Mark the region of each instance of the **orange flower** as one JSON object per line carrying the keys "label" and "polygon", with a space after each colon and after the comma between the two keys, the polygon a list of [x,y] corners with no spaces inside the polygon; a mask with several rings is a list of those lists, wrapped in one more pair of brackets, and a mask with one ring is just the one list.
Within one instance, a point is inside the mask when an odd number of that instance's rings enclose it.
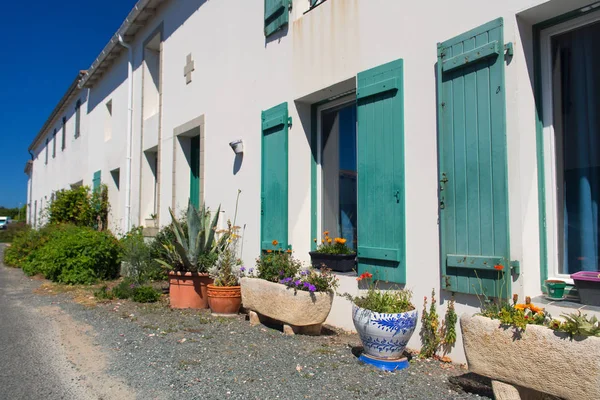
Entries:
{"label": "orange flower", "polygon": [[277,246],[278,245],[278,241],[277,240],[273,240],[272,243],[273,246]]}
{"label": "orange flower", "polygon": [[372,274],[368,272],[364,272],[364,273],[360,275],[357,279],[357,281],[359,281],[363,279],[368,279],[372,278],[373,275]]}
{"label": "orange flower", "polygon": [[289,249],[285,252],[290,253],[292,253],[292,251],[293,250]]}
{"label": "orange flower", "polygon": [[503,265],[495,265],[494,268],[495,269],[499,271],[502,271],[504,269]]}
{"label": "orange flower", "polygon": [[328,231],[324,231],[324,235],[327,236],[328,236],[330,232]]}
{"label": "orange flower", "polygon": [[272,250],[269,249],[268,251],[267,249],[267,253],[272,253]]}
{"label": "orange flower", "polygon": [[340,238],[336,238],[334,239],[336,243],[341,244],[342,244],[342,245],[346,243],[346,239]]}
{"label": "orange flower", "polygon": [[325,242],[325,240],[323,238],[322,241],[321,241],[323,245]]}
{"label": "orange flower", "polygon": [[519,310],[523,310],[529,307],[526,306],[528,305],[522,304],[516,304],[514,307],[514,308]]}
{"label": "orange flower", "polygon": [[540,307],[536,306],[530,303],[529,308],[532,312],[537,313],[542,312],[544,309]]}
{"label": "orange flower", "polygon": [[330,245],[332,243],[332,239],[331,238],[327,238],[327,241]]}

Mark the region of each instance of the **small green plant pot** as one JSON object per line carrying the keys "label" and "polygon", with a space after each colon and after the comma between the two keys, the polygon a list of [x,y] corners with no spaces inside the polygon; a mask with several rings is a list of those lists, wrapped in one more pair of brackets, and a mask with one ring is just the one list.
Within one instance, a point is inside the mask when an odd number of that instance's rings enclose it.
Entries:
{"label": "small green plant pot", "polygon": [[563,281],[557,280],[546,280],[545,283],[548,292],[548,296],[552,298],[558,299],[562,299],[564,296],[564,292],[566,285],[567,284]]}

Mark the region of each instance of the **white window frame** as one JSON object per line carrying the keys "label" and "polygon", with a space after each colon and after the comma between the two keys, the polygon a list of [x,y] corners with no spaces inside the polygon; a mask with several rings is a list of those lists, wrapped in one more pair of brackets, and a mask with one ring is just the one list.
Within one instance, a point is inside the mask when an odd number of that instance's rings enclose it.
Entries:
{"label": "white window frame", "polygon": [[323,179],[322,156],[322,116],[323,112],[334,108],[337,108],[343,105],[349,105],[356,101],[356,94],[353,93],[346,96],[344,96],[326,103],[318,107],[317,108],[317,135],[316,139],[317,151],[317,157],[316,162],[317,166],[316,183],[316,192],[317,200],[316,204],[317,212],[317,238],[321,237],[323,231],[322,220],[323,219],[322,212],[322,183]]}
{"label": "white window frame", "polygon": [[594,12],[550,27],[540,32],[541,76],[542,84],[543,144],[545,179],[546,220],[548,279],[560,279],[570,284],[574,283],[569,274],[559,274],[559,267],[560,263],[559,256],[558,212],[557,195],[555,131],[553,125],[554,112],[553,105],[551,43],[552,37],[600,21],[600,12]]}

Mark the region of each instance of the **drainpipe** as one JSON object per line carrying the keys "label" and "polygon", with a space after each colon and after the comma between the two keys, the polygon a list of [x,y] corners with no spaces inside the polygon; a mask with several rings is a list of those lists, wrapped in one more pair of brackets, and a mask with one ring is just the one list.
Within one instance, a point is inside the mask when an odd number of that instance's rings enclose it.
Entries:
{"label": "drainpipe", "polygon": [[127,118],[127,144],[126,149],[127,153],[126,160],[125,203],[125,232],[128,232],[131,228],[131,181],[132,171],[131,173],[132,158],[133,112],[132,98],[133,96],[133,75],[132,71],[133,55],[133,49],[131,45],[124,42],[122,35],[118,34],[119,43],[128,50],[128,100],[127,105],[128,109]]}
{"label": "drainpipe", "polygon": [[26,214],[25,219],[26,217],[26,223],[28,223],[31,225],[32,220],[31,215],[31,206],[33,195],[32,191],[33,185],[32,186],[33,180],[33,164],[34,156],[30,149],[28,151],[31,157],[32,165],[29,180],[29,191],[27,201]]}

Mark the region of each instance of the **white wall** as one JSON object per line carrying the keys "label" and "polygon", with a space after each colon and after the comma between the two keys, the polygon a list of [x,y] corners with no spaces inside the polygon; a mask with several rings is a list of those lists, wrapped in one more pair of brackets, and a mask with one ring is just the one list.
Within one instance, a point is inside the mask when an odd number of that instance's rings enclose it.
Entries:
{"label": "white wall", "polygon": [[[156,16],[134,39],[134,125],[132,191],[132,221],[136,224],[148,211],[139,202],[141,149],[142,45],[158,28],[162,29],[162,107],[160,151],[161,178],[159,219],[162,225],[170,222],[168,207],[173,203],[173,129],[204,114],[205,121],[204,172],[204,190],[206,202],[211,208],[221,204],[227,218],[233,215],[237,190],[242,189],[237,223],[245,227],[243,261],[251,266],[259,251],[260,207],[260,165],[261,111],[287,100],[293,123],[289,135],[289,235],[297,256],[307,262],[311,241],[310,104],[344,90],[333,85],[352,89],[356,73],[399,58],[404,58],[407,272],[407,288],[412,290],[418,308],[434,288],[443,302],[440,313],[444,313],[450,293],[440,292],[437,180],[436,74],[437,51],[436,44],[499,17],[503,17],[505,41],[515,43],[515,55],[506,69],[507,130],[512,260],[520,260],[523,273],[512,287],[520,296],[540,293],[537,177],[535,143],[535,108],[533,98],[531,24],[558,15],[587,2],[579,0],[567,4],[558,0],[512,0],[482,3],[476,0],[445,2],[405,2],[382,0],[330,0],[304,15],[309,0],[294,0],[288,29],[265,40],[263,30],[263,9],[254,2],[234,0],[209,1],[189,0],[185,2],[170,2],[160,8]],[[121,167],[121,180],[125,180],[126,86],[127,53],[123,53],[90,92],[88,126],[81,136],[89,135],[85,182],[90,182],[93,171],[102,169],[103,181],[111,169]],[[329,321],[351,329],[349,305],[337,297]],[[103,129],[104,102],[113,100],[113,134],[109,142],[104,142]],[[475,297],[457,295],[457,313],[475,313],[479,304]],[[243,138],[245,150],[241,166],[237,166],[228,142]],[[187,84],[182,71],[189,53],[196,63],[191,83]],[[36,172],[41,154],[34,169],[34,199],[47,193],[37,189],[36,182],[49,178]],[[186,191],[177,185],[176,208],[187,204]],[[343,278],[343,287],[348,291],[356,291],[356,280]],[[454,359],[464,360],[459,337]],[[409,345],[419,347],[419,338],[416,334]],[[120,202],[124,199],[125,182],[121,182]],[[176,179],[186,184],[178,169]]]}

